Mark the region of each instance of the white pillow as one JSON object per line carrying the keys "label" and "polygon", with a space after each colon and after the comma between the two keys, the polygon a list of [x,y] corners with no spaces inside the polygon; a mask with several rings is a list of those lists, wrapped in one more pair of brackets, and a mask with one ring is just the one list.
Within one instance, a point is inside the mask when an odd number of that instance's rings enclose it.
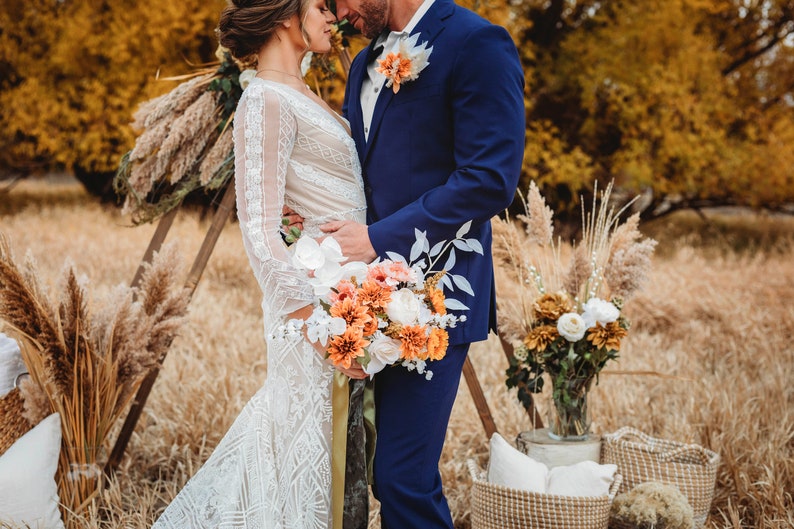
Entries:
{"label": "white pillow", "polygon": [[25,364],[22,360],[18,343],[3,333],[0,333],[0,397],[4,396],[13,389],[15,380],[18,375],[27,371]]}
{"label": "white pillow", "polygon": [[608,496],[617,468],[616,464],[599,464],[593,461],[587,460],[572,465],[555,467],[550,470],[548,475],[546,491],[550,494],[569,496]]}
{"label": "white pillow", "polygon": [[488,482],[512,488],[534,492],[545,492],[548,469],[546,465],[533,459],[515,448],[510,444],[498,433],[494,433],[490,441],[490,457],[487,475]]}
{"label": "white pillow", "polygon": [[55,479],[61,442],[60,416],[55,412],[46,418],[15,442],[0,458],[0,521],[15,527],[28,525],[31,529],[65,529],[58,507],[59,501]]}

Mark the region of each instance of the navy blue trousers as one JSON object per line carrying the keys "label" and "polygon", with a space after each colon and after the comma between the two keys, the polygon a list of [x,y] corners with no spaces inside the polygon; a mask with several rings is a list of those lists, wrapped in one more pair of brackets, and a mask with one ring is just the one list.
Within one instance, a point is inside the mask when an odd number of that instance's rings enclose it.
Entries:
{"label": "navy blue trousers", "polygon": [[424,376],[401,367],[386,368],[375,377],[375,394],[377,439],[373,471],[374,475],[373,493],[381,504],[381,529],[453,529],[450,511],[443,493],[438,465],[452,408],[458,389],[463,366],[470,344],[449,346],[444,360],[427,363],[434,377],[429,382]]}

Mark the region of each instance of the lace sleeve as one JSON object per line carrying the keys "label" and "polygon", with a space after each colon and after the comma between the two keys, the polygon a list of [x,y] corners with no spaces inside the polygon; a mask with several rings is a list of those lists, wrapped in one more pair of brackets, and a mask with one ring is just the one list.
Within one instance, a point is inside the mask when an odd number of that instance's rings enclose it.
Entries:
{"label": "lace sleeve", "polygon": [[284,203],[285,178],[297,131],[296,120],[289,107],[276,93],[258,85],[250,85],[240,100],[235,116],[234,138],[235,158],[235,179],[238,214],[244,243],[251,265],[264,296],[264,305],[272,316],[282,316],[310,304],[314,297],[304,272],[295,269],[290,263],[288,250],[280,234],[282,207]]}

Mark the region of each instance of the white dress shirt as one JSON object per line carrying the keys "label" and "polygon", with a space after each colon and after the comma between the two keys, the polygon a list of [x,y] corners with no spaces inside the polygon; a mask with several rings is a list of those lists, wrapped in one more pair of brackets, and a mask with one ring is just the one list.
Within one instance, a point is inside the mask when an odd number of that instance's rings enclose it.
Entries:
{"label": "white dress shirt", "polygon": [[[365,138],[367,141],[377,100],[386,80],[384,76],[376,71],[378,64],[376,59],[367,65],[367,74],[362,83],[360,99],[363,117]],[[374,47],[383,46],[383,50],[378,59],[384,58],[388,53],[396,50],[400,40],[406,39],[432,5],[435,0],[424,0],[409,22],[402,31],[392,31],[387,34],[382,34],[377,38]]]}

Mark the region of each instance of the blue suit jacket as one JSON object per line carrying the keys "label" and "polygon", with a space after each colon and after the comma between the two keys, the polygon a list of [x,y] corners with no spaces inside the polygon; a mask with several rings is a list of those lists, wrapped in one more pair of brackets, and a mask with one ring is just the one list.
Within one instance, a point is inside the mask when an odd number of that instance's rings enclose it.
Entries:
{"label": "blue suit jacket", "polygon": [[364,136],[360,96],[369,48],[358,54],[352,64],[347,85],[343,111],[349,120],[361,162],[368,204],[369,237],[376,251],[382,258],[388,250],[407,256],[415,239],[414,228],[426,231],[430,243],[454,238],[457,231],[467,220],[474,220],[468,237],[477,237],[485,250],[485,256],[457,251],[457,262],[452,272],[467,277],[475,294],[473,298],[457,290],[450,294],[470,308],[467,322],[450,331],[450,344],[466,343],[486,339],[489,329],[495,329],[495,298],[492,261],[490,253],[491,239],[490,218],[507,207],[514,197],[522,164],[525,129],[525,115],[523,93],[524,78],[514,43],[505,29],[492,24],[450,0],[436,0],[411,34],[420,33],[418,42],[434,46],[428,64],[416,80],[403,84],[396,95],[391,88],[382,87],[375,107],[368,142]]}

